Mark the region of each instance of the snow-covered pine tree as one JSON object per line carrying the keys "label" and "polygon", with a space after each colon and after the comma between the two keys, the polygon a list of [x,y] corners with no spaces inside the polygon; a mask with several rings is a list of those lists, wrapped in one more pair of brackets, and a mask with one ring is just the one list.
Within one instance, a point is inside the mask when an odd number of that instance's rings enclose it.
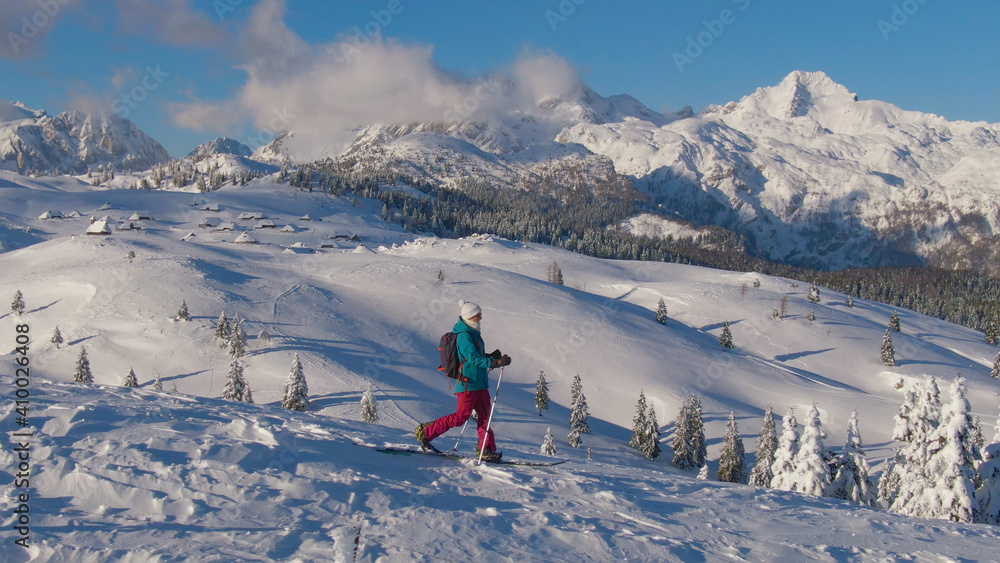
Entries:
{"label": "snow-covered pine tree", "polygon": [[831,483],[830,471],[826,461],[827,453],[823,440],[823,433],[818,409],[814,403],[806,415],[804,428],[800,440],[800,447],[795,459],[795,470],[793,474],[792,490],[813,496],[824,496]]}
{"label": "snow-covered pine tree", "polygon": [[437,279],[438,282],[443,284],[445,280],[445,275],[443,274],[443,270],[439,270],[438,274]]}
{"label": "snow-covered pine tree", "polygon": [[223,398],[232,401],[242,401],[247,388],[247,384],[244,378],[243,367],[238,357],[232,361],[226,384],[223,391]]}
{"label": "snow-covered pine tree", "polygon": [[820,292],[818,287],[814,284],[812,284],[809,291],[807,298],[810,302],[817,303],[820,301]]}
{"label": "snow-covered pine tree", "polygon": [[646,427],[641,440],[640,448],[647,460],[652,460],[657,458],[661,455],[660,438],[661,436],[658,422],[656,416],[654,407],[649,405],[648,411],[645,415],[645,419]]}
{"label": "snow-covered pine tree", "polygon": [[695,467],[691,447],[690,423],[691,419],[689,412],[690,408],[689,400],[684,400],[676,418],[674,434],[671,445],[673,456],[672,464],[682,469],[690,469]]}
{"label": "snow-covered pine tree", "polygon": [[[980,418],[977,414],[973,419],[972,432],[972,440],[976,462],[982,462],[984,449],[986,445],[985,441],[985,437],[983,433],[982,423]],[[976,465],[978,468],[978,463]]]}
{"label": "snow-covered pine tree", "polygon": [[881,359],[884,365],[887,366],[892,367],[896,365],[895,357],[895,353],[890,334],[890,329],[887,329],[882,342],[881,351]]}
{"label": "snow-covered pine tree", "polygon": [[858,413],[856,409],[852,414],[848,426],[847,439],[837,465],[838,469],[832,485],[829,496],[868,506],[874,506],[876,500],[875,495],[869,475],[870,469],[863,447],[863,443],[858,426]]}
{"label": "snow-covered pine tree", "polygon": [[94,383],[94,380],[85,346],[81,346],[81,350],[77,360],[74,376],[74,382],[90,384]]}
{"label": "snow-covered pine tree", "polygon": [[887,497],[886,493],[893,493],[889,509],[900,514],[915,515],[920,511],[919,502],[924,490],[934,486],[926,470],[932,450],[932,442],[940,423],[941,413],[940,392],[935,378],[932,377],[917,387],[912,398],[913,402],[908,414],[905,411],[910,398],[908,393],[897,419],[893,438],[903,441],[897,452],[893,473],[898,485],[894,491],[890,488],[892,482],[885,484],[880,483],[880,501],[884,501]]}
{"label": "snow-covered pine tree", "polygon": [[540,417],[542,414],[542,410],[549,410],[548,386],[545,377],[544,371],[541,370],[538,377],[536,385],[535,406],[538,410]]}
{"label": "snow-covered pine tree", "polygon": [[182,303],[178,311],[177,316],[178,319],[184,321],[190,321],[190,315],[185,300],[182,300]]}
{"label": "snow-covered pine tree", "polygon": [[761,286],[761,282],[759,278],[755,278],[753,284],[752,284],[754,288],[760,288]]}
{"label": "snow-covered pine tree", "polygon": [[281,406],[286,409],[305,412],[309,410],[308,395],[308,386],[304,375],[302,365],[298,353],[295,353],[289,374],[286,381],[283,400]]}
{"label": "snow-covered pine tree", "polygon": [[926,470],[931,486],[923,490],[914,516],[929,518],[938,518],[961,522],[974,522],[978,515],[978,507],[975,502],[975,456],[972,433],[972,421],[964,376],[959,374],[950,389],[950,401],[942,411],[941,423],[930,439],[930,455]]}
{"label": "snow-covered pine tree", "polygon": [[376,399],[373,384],[369,381],[365,391],[362,396],[361,403],[361,417],[363,421],[372,424],[377,423],[379,419],[377,402]]}
{"label": "snow-covered pine tree", "polygon": [[257,337],[258,341],[265,345],[269,345],[271,342],[271,336],[269,332],[265,329],[261,329]]}
{"label": "snow-covered pine tree", "polygon": [[720,463],[718,471],[719,481],[744,484],[747,480],[747,474],[743,441],[739,434],[734,412],[731,411],[720,456]]}
{"label": "snow-covered pine tree", "polygon": [[220,348],[226,348],[228,347],[231,334],[231,326],[224,310],[220,315],[216,325],[215,334],[220,343]]}
{"label": "snow-covered pine tree", "polygon": [[589,409],[586,398],[582,390],[582,382],[578,373],[574,378],[571,388],[571,419],[570,424],[572,428],[579,428],[580,433],[591,433],[588,420],[589,416]]}
{"label": "snow-covered pine tree", "polygon": [[50,342],[56,345],[57,349],[59,349],[60,345],[64,343],[64,340],[58,326],[56,326],[53,331]]}
{"label": "snow-covered pine tree", "polygon": [[138,387],[138,383],[136,375],[131,367],[125,377],[122,384],[125,387]]}
{"label": "snow-covered pine tree", "polygon": [[707,464],[705,464],[700,467],[698,475],[697,474],[697,479],[701,481],[706,481],[710,479],[710,472]]}
{"label": "snow-covered pine tree", "polygon": [[994,361],[993,367],[991,371],[991,376],[996,379],[1000,379],[1000,354],[999,352]]}
{"label": "snow-covered pine tree", "polygon": [[19,317],[23,315],[25,310],[26,306],[24,301],[22,292],[18,289],[15,295],[11,305],[11,309],[14,314]]}
{"label": "snow-covered pine tree", "polygon": [[774,461],[775,453],[778,445],[772,407],[768,403],[764,418],[763,425],[756,445],[755,464],[750,476],[750,485],[758,487],[770,487],[772,478],[771,467]]}
{"label": "snow-covered pine tree", "polygon": [[246,334],[242,326],[242,320],[237,313],[233,320],[229,344],[229,354],[232,358],[237,359],[242,357],[246,354],[247,344],[247,339]]}
{"label": "snow-covered pine tree", "polygon": [[846,300],[846,306],[850,308],[854,308],[854,301],[851,295],[847,295]]}
{"label": "snow-covered pine tree", "polygon": [[690,403],[689,413],[690,417],[689,427],[691,444],[692,460],[695,467],[699,467],[705,464],[707,457],[707,449],[701,401],[699,396],[692,394],[689,399]]}
{"label": "snow-covered pine tree", "polygon": [[904,448],[912,441],[915,435],[917,422],[916,417],[916,393],[912,390],[907,390],[904,394],[904,400],[900,407],[899,412],[894,418],[895,424],[892,438],[902,444],[896,448],[894,456],[886,461],[879,483],[877,495],[879,506],[886,509],[890,508],[894,503],[898,493],[902,476],[907,470]]}
{"label": "snow-covered pine tree", "polygon": [[898,314],[896,311],[893,311],[889,323],[889,328],[896,332],[900,332],[901,329]]}
{"label": "snow-covered pine tree", "polygon": [[722,332],[720,338],[720,344],[726,349],[731,349],[734,347],[732,338],[732,334],[729,326],[729,321],[725,321],[724,323]]}
{"label": "snow-covered pine tree", "polygon": [[157,391],[163,391],[162,382],[159,374],[157,373],[155,380],[154,379],[153,389]]}
{"label": "snow-covered pine tree", "polygon": [[554,437],[552,432],[551,427],[548,427],[543,443],[541,447],[541,455],[552,456],[556,455],[557,451],[556,446],[554,442]]}
{"label": "snow-covered pine tree", "polygon": [[794,490],[794,476],[796,468],[795,463],[799,449],[799,441],[798,422],[791,407],[783,420],[783,430],[779,440],[771,470],[772,476],[771,487],[775,489],[790,491]]}
{"label": "snow-covered pine tree", "polygon": [[666,305],[661,297],[658,302],[656,313],[656,320],[661,324],[667,324],[668,318],[668,311]]}
{"label": "snow-covered pine tree", "polygon": [[244,390],[242,398],[242,402],[250,404],[254,404],[254,400],[252,394],[251,389],[248,384],[244,388]]}
{"label": "snow-covered pine tree", "polygon": [[633,419],[633,435],[629,443],[629,447],[637,448],[641,449],[646,431],[646,412],[647,408],[646,399],[643,391],[641,389],[639,398],[636,407],[636,413]]}
{"label": "snow-covered pine tree", "polygon": [[989,321],[986,326],[985,331],[985,341],[990,344],[996,345],[1000,340],[1000,329],[995,321]]}
{"label": "snow-covered pine tree", "polygon": [[814,311],[810,308],[807,318],[810,322],[811,323],[815,321],[816,317]]}

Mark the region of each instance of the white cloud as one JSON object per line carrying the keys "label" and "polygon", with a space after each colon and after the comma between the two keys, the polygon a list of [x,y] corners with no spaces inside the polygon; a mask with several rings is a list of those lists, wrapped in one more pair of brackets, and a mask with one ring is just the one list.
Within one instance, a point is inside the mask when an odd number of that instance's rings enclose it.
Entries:
{"label": "white cloud", "polygon": [[86,0],[72,0],[45,2],[37,0],[0,0],[0,59],[9,59],[18,60],[37,56],[43,52],[42,46],[48,36],[67,12],[84,4]]}
{"label": "white cloud", "polygon": [[308,44],[284,23],[286,8],[285,0],[262,0],[254,9],[241,34],[239,44],[247,79],[233,101],[214,103],[199,101],[173,104],[168,108],[176,124],[198,130],[217,124],[231,125],[235,116],[245,113],[256,129],[276,132],[275,126],[295,132],[294,144],[300,149],[334,146],[352,141],[355,127],[375,123],[446,122],[472,98],[474,111],[461,117],[480,117],[518,109],[531,113],[542,99],[571,93],[581,85],[580,77],[566,61],[553,54],[527,52],[504,73],[517,86],[490,89],[488,96],[474,79],[444,71],[434,62],[432,46],[384,41],[380,38],[362,43],[349,37],[337,42],[320,45]]}

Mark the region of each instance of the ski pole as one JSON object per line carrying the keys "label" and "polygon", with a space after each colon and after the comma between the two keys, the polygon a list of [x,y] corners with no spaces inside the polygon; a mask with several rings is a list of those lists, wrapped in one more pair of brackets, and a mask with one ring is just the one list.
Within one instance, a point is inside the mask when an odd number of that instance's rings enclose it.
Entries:
{"label": "ski pole", "polygon": [[502,366],[498,382],[497,389],[494,396],[490,414],[483,440],[483,444],[480,445],[480,453],[477,465],[481,465],[484,452],[485,452],[485,442],[488,440],[489,432],[493,416],[495,412],[496,404],[499,393],[500,383],[501,385],[504,371]]}
{"label": "ski pole", "polygon": [[468,419],[463,426],[462,430],[458,439],[455,446],[452,451],[457,452],[460,442],[468,425],[469,421]]}

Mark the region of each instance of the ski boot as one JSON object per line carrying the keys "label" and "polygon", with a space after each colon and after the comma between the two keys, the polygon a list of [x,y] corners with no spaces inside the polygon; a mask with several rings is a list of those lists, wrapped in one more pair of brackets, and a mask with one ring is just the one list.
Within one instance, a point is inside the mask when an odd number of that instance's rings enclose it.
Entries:
{"label": "ski boot", "polygon": [[499,463],[502,459],[503,454],[492,449],[488,449],[481,452],[477,447],[477,457],[481,455],[482,461],[490,463]]}
{"label": "ski boot", "polygon": [[415,435],[420,446],[423,451],[439,452],[432,444],[425,434],[425,423],[421,423],[416,428]]}

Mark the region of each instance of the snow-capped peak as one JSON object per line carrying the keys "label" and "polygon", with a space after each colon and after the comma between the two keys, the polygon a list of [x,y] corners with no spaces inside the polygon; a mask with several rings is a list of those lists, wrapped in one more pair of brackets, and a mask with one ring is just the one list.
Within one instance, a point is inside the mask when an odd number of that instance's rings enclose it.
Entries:
{"label": "snow-capped peak", "polygon": [[219,154],[230,154],[238,156],[249,157],[253,152],[249,147],[238,141],[227,137],[221,137],[210,142],[200,145],[188,154],[188,158],[199,159],[209,156]]}

